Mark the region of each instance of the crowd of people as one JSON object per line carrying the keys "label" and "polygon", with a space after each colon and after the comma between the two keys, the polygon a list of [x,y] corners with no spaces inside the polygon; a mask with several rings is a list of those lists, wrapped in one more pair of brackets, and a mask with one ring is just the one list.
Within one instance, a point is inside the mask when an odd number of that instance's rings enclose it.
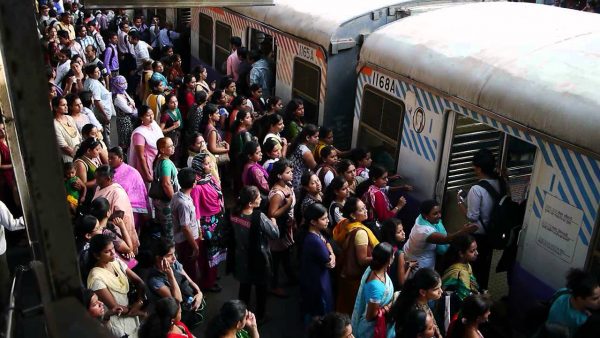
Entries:
{"label": "crowd of people", "polygon": [[[191,331],[203,321],[207,292],[220,292],[219,271],[231,273],[239,283],[238,299],[225,302],[216,316],[208,321],[206,337],[258,337],[260,326],[270,320],[266,310],[269,297],[289,297],[281,278],[301,289],[300,307],[308,336],[317,338],[366,337],[483,337],[482,330],[490,315],[491,301],[486,293],[492,253],[485,231],[495,202],[484,186],[475,185],[459,203],[468,223],[449,234],[442,222],[440,204],[434,200],[422,201],[413,225],[401,222],[412,186],[393,182],[401,177],[372,161],[369,149],[336,149],[331,128],[305,123],[303,102],[298,97],[286,102],[273,94],[269,49],[246,51],[239,36],[231,39],[232,52],[226,63],[226,76],[208,84],[207,68],[182,69],[180,56],[173,51],[173,41],[180,37],[169,22],[162,26],[157,16],[147,23],[141,15],[130,20],[123,10],[93,12],[81,9],[76,2],[56,1],[40,7],[39,20],[47,69],[49,106],[53,115],[59,154],[64,165],[64,185],[73,222],[83,289],[82,300],[90,315],[100,320],[117,337],[193,337]],[[568,288],[553,301],[545,330],[558,326],[574,334],[600,304],[599,280],[577,269],[570,274]],[[9,231],[23,228],[22,218],[14,219],[11,214],[18,214],[18,201],[3,124],[0,124],[1,222]],[[472,158],[476,176],[503,195],[507,189],[495,169],[495,157],[483,149]],[[5,269],[5,246],[0,242],[0,265]]]}

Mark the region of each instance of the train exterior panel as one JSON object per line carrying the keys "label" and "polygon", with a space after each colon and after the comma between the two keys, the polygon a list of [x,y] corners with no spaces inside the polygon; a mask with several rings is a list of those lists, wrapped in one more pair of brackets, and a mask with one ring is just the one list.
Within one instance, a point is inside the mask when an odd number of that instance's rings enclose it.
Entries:
{"label": "train exterior panel", "polygon": [[[598,210],[600,206],[600,152],[597,146],[598,134],[590,131],[598,128],[598,96],[594,95],[582,98],[581,94],[592,93],[598,79],[586,73],[572,82],[562,81],[562,76],[572,77],[571,73],[561,71],[569,68],[572,62],[579,62],[591,69],[600,64],[600,59],[589,54],[598,47],[589,41],[600,38],[597,34],[569,42],[570,60],[563,58],[562,41],[536,56],[526,54],[528,58],[540,57],[547,61],[546,67],[531,67],[533,60],[521,59],[517,63],[527,63],[529,80],[510,77],[515,82],[505,81],[506,71],[482,70],[468,53],[479,50],[493,68],[508,67],[497,54],[473,45],[463,45],[450,53],[442,48],[455,48],[448,40],[440,41],[445,46],[429,54],[425,46],[411,43],[395,48],[393,38],[403,41],[393,26],[405,27],[412,21],[422,28],[426,21],[424,15],[419,22],[406,20],[392,24],[377,33],[379,42],[386,41],[392,44],[385,55],[379,54],[381,43],[365,44],[361,53],[354,117],[353,144],[371,143],[372,149],[384,149],[398,171],[415,187],[415,197],[422,199],[436,198],[443,203],[443,209],[452,209],[457,200],[450,197],[460,188],[467,190],[477,180],[468,177],[470,158],[476,149],[493,146],[509,175],[509,184],[513,198],[526,203],[523,227],[518,236],[518,254],[512,281],[513,297],[520,305],[532,304],[534,300],[549,298],[556,289],[564,286],[566,272],[573,266],[599,272]],[[522,11],[525,20],[528,11],[537,10],[518,4],[482,4],[441,11],[433,14],[450,18],[466,8],[464,15],[499,13],[515,10]],[[536,12],[542,23],[555,22],[549,18],[562,17],[565,21],[574,20],[580,23],[580,30],[598,32],[598,23],[591,17],[558,9]],[[527,90],[512,97],[515,103],[507,106],[501,102],[513,88],[521,86],[535,94],[540,81],[543,85],[549,100],[560,99],[573,110],[562,110],[563,106],[550,108],[549,104],[538,97],[527,97]],[[437,60],[419,63],[406,62],[415,51],[422,51],[421,61],[432,55],[448,62],[444,69]],[[561,127],[552,123],[567,117],[572,120]],[[484,80],[485,85],[479,90],[471,77]],[[518,47],[528,49],[536,47],[516,41]],[[529,165],[509,165],[516,158]],[[444,212],[445,221],[459,219]],[[561,92],[555,94],[552,82],[556,82]],[[416,36],[413,40],[428,41],[428,37]],[[567,35],[579,36],[578,32],[561,32]],[[545,70],[552,72],[552,77],[546,77]]]}

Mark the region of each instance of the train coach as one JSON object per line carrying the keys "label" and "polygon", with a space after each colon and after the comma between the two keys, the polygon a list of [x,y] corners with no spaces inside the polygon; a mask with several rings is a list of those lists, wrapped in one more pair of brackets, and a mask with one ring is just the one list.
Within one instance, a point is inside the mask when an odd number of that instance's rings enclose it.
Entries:
{"label": "train coach", "polygon": [[191,40],[192,58],[222,74],[225,62],[230,53],[230,37],[238,35],[249,50],[256,49],[274,53],[271,64],[274,77],[274,93],[287,101],[294,97],[301,98],[304,102],[306,122],[333,127],[336,136],[336,144],[348,147],[350,141],[356,82],[355,70],[360,46],[365,38],[376,29],[388,23],[407,16],[460,3],[463,1],[417,1],[395,0],[355,1],[349,2],[341,0],[317,1],[277,0],[273,6],[218,8],[205,7],[192,9]]}
{"label": "train coach", "polygon": [[536,299],[546,299],[558,288],[563,286],[566,272],[573,267],[581,267],[600,274],[600,242],[598,232],[600,197],[600,54],[600,21],[596,15],[553,7],[519,3],[479,3],[438,10],[390,24],[371,34],[361,49],[354,119],[353,145],[368,145],[376,160],[398,170],[415,189],[415,198],[422,199],[435,198],[443,203],[445,225],[463,225],[466,219],[458,213],[456,194],[459,189],[468,190],[476,181],[471,165],[472,155],[481,148],[489,148],[498,155],[500,169],[507,174],[512,200],[526,202],[526,211],[518,241],[518,254],[511,283],[513,299],[529,305]]}

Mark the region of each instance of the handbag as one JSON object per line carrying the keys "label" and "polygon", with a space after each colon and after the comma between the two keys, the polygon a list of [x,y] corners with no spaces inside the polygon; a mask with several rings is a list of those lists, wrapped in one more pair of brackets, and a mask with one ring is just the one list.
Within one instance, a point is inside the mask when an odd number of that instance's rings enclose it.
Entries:
{"label": "handbag", "polygon": [[[345,241],[342,256],[342,264],[340,276],[347,279],[360,279],[365,269],[358,264],[356,257],[356,248],[354,244],[354,240],[359,229],[355,229],[348,235]],[[368,244],[367,249],[367,255],[370,255],[371,248]]]}
{"label": "handbag", "polygon": [[229,164],[230,162],[230,158],[228,153],[223,153],[225,154],[221,154],[215,155],[216,159],[216,163],[218,167]]}
{"label": "handbag", "polygon": [[150,185],[150,188],[148,192],[148,196],[153,199],[164,201],[168,201],[169,200],[166,195],[160,181],[160,177],[162,177],[158,174],[160,166],[160,164],[165,160],[161,160],[157,162],[157,164],[154,169],[154,176],[153,180]]}

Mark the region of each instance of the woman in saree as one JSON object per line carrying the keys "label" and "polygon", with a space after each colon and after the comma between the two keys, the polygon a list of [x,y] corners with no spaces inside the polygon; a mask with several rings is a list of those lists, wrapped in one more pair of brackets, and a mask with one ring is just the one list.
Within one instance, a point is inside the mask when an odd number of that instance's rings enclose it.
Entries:
{"label": "woman in saree", "polygon": [[157,141],[164,136],[160,126],[154,120],[154,112],[147,106],[142,106],[139,113],[141,121],[141,125],[132,132],[131,143],[128,157],[130,165],[134,168],[138,170],[145,182],[152,183],[153,175],[153,164],[154,160],[158,154]]}

